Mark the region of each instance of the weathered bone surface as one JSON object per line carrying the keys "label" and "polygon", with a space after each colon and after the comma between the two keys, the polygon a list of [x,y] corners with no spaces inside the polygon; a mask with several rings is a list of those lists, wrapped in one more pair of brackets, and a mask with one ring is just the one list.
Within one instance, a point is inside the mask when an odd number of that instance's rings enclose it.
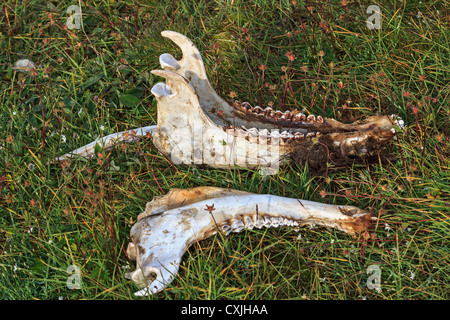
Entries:
{"label": "weathered bone surface", "polygon": [[375,218],[358,208],[351,206],[339,206],[271,195],[254,194],[242,191],[212,187],[199,187],[190,189],[172,189],[167,195],[156,197],[146,205],[145,211],[138,216],[138,220],[131,230],[131,240],[127,249],[127,254],[130,259],[136,261],[136,270],[125,275],[143,288],[134,294],[139,295],[154,294],[164,289],[176,276],[183,255],[192,244],[207,238],[221,231],[226,235],[232,232],[239,232],[245,229],[268,227],[315,225],[336,228],[354,236],[366,230],[370,221]]}
{"label": "weathered bone surface", "polygon": [[[183,55],[181,60],[176,60],[172,55],[165,53],[160,56],[160,63],[163,70],[155,70],[151,73],[165,78],[167,83],[158,83],[151,89],[157,100],[158,117],[156,130],[152,130],[156,147],[174,163],[190,165],[194,164],[220,168],[235,166],[246,168],[269,167],[277,169],[279,165],[292,160],[302,164],[308,163],[311,168],[318,171],[326,166],[327,160],[341,166],[349,164],[362,157],[370,159],[384,152],[385,145],[394,135],[392,123],[387,116],[370,118],[363,122],[348,124],[344,124],[332,119],[290,111],[275,110],[269,107],[265,108],[235,101],[229,103],[218,96],[209,82],[200,53],[191,40],[181,34],[165,30],[162,35],[170,39],[180,47]],[[79,154],[78,150],[87,150],[83,147],[70,153]],[[84,156],[90,155],[94,152],[84,152]],[[58,158],[65,159],[68,155]]]}
{"label": "weathered bone surface", "polygon": [[106,150],[112,148],[116,143],[121,142],[133,142],[141,138],[146,135],[152,136],[157,128],[156,124],[151,126],[148,126],[115,133],[99,138],[88,144],[69,153],[55,159],[53,161],[61,161],[69,159],[78,156],[88,158],[94,156],[95,152],[95,146],[98,145],[102,148]]}

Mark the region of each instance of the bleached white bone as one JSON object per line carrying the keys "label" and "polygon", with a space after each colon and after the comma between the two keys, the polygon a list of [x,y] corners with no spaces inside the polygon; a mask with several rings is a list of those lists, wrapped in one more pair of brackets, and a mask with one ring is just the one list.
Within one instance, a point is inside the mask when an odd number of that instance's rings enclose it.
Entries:
{"label": "bleached white bone", "polygon": [[78,156],[87,158],[91,157],[95,155],[95,149],[96,145],[106,150],[112,148],[116,143],[121,142],[132,142],[142,138],[147,135],[152,135],[155,133],[157,126],[154,125],[118,132],[99,138],[88,144],[82,147],[72,151],[58,158],[54,159],[54,161],[61,161],[69,159]]}
{"label": "bleached white bone", "polygon": [[354,236],[366,230],[368,225],[373,218],[370,214],[352,206],[332,205],[309,201],[271,195],[254,194],[242,191],[212,187],[199,187],[190,189],[173,189],[166,195],[155,198],[146,205],[145,211],[138,216],[138,220],[131,229],[131,240],[127,249],[127,254],[130,259],[136,261],[136,270],[127,274],[127,278],[131,279],[144,289],[134,293],[138,296],[157,293],[167,287],[177,274],[183,255],[192,244],[207,238],[221,231],[226,235],[232,232],[239,232],[245,229],[268,227],[315,225],[335,228]]}

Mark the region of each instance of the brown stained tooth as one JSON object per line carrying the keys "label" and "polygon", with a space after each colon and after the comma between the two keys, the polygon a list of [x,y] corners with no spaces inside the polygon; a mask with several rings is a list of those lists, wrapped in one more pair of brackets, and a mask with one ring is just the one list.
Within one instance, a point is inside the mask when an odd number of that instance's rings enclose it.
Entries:
{"label": "brown stained tooth", "polygon": [[306,120],[306,116],[302,113],[299,113],[294,116],[294,121],[298,122],[302,122]]}
{"label": "brown stained tooth", "polygon": [[268,107],[264,109],[264,113],[265,117],[272,117],[274,113],[272,108],[270,107]]}
{"label": "brown stained tooth", "polygon": [[284,115],[286,120],[291,120],[293,116],[293,115],[290,111],[286,111]]}
{"label": "brown stained tooth", "polygon": [[301,132],[297,132],[294,134],[294,138],[297,139],[302,139],[304,138],[304,134],[300,133]]}
{"label": "brown stained tooth", "polygon": [[317,118],[313,115],[309,115],[307,118],[307,122],[310,123],[314,123],[316,119]]}
{"label": "brown stained tooth", "polygon": [[313,132],[309,132],[307,133],[306,134],[306,138],[310,138],[315,136],[315,133]]}
{"label": "brown stained tooth", "polygon": [[278,109],[275,113],[275,114],[277,118],[281,118],[283,114],[283,112],[279,110]]}
{"label": "brown stained tooth", "polygon": [[287,142],[289,140],[294,138],[294,135],[290,133],[287,131],[283,131],[280,135],[281,138],[283,143]]}
{"label": "brown stained tooth", "polygon": [[249,111],[247,110],[252,110],[252,106],[247,102],[243,102],[242,105],[244,109],[245,112],[245,110]]}
{"label": "brown stained tooth", "polygon": [[323,117],[321,116],[317,116],[316,121],[316,122],[321,123],[325,122],[324,121]]}
{"label": "brown stained tooth", "polygon": [[257,114],[259,114],[263,113],[263,109],[259,106],[257,106],[253,108],[253,112]]}

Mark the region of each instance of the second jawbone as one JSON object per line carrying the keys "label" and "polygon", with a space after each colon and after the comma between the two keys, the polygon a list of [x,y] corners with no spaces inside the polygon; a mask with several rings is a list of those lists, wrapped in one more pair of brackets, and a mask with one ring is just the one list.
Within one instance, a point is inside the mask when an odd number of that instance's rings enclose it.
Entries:
{"label": "second jawbone", "polygon": [[348,165],[363,158],[369,162],[385,152],[387,143],[393,137],[395,132],[390,119],[386,116],[377,116],[371,117],[362,122],[344,124],[333,119],[287,111],[283,112],[269,107],[252,106],[248,103],[235,101],[229,103],[218,96],[208,80],[201,55],[191,40],[181,34],[165,30],[162,35],[174,41],[181,49],[183,56],[181,60],[177,60],[171,55],[166,53],[160,56],[160,63],[163,70],[155,70],[151,73],[165,78],[167,83],[158,83],[151,89],[157,100],[158,122],[153,141],[158,149],[176,164],[201,165],[218,168],[233,166],[248,168],[266,167],[276,170],[280,164],[293,160],[302,165],[307,163],[313,171],[323,171],[328,162],[338,165]]}
{"label": "second jawbone", "polygon": [[142,295],[154,294],[163,290],[171,283],[177,274],[183,255],[192,244],[208,238],[219,232],[227,235],[233,232],[237,233],[245,229],[288,226],[297,227],[308,225],[314,225],[338,229],[355,237],[368,229],[371,221],[376,219],[366,212],[356,207],[333,205],[291,198],[270,195],[255,194],[237,190],[208,187],[199,187],[190,189],[173,189],[166,195],[155,198],[146,205],[145,211],[138,216],[138,220],[131,229],[130,234],[131,240],[127,249],[127,255],[130,260],[136,261],[136,270],[129,273],[125,276],[144,288],[135,294]]}

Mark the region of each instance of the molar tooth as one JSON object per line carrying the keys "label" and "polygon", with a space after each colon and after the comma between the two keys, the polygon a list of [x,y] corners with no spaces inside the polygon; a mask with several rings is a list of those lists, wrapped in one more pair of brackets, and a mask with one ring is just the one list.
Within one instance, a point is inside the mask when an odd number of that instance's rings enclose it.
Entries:
{"label": "molar tooth", "polygon": [[269,129],[263,129],[259,131],[259,136],[261,136],[266,137],[270,135],[269,131],[267,130]]}
{"label": "molar tooth", "polygon": [[253,112],[259,114],[263,112],[263,109],[259,106],[257,106],[253,108]]}
{"label": "molar tooth", "polygon": [[265,216],[264,219],[264,226],[266,227],[270,227],[272,226],[272,222],[270,216]]}
{"label": "molar tooth", "polygon": [[281,221],[279,221],[283,218],[277,217],[272,217],[271,219],[272,225],[273,227],[277,227],[279,226]]}
{"label": "molar tooth", "polygon": [[300,132],[296,132],[294,135],[295,140],[296,139],[299,139],[304,138],[304,134]]}
{"label": "molar tooth", "polygon": [[290,111],[286,111],[284,115],[285,119],[290,120],[291,120],[293,115]]}
{"label": "molar tooth", "polygon": [[307,138],[310,138],[315,136],[315,133],[313,132],[307,132],[306,135]]}
{"label": "molar tooth", "polygon": [[271,107],[267,107],[264,109],[264,113],[265,117],[273,117],[274,113],[272,108]]}
{"label": "molar tooth", "polygon": [[258,129],[256,128],[251,128],[247,130],[248,133],[253,136],[257,136],[258,134]]}
{"label": "molar tooth", "polygon": [[289,133],[287,132],[289,131],[284,131],[279,135],[283,138],[288,138],[293,136]]}
{"label": "molar tooth", "polygon": [[244,223],[240,220],[236,220],[231,224],[231,228],[233,232],[238,232],[242,231],[245,227]]}
{"label": "molar tooth", "polygon": [[300,122],[304,121],[306,120],[306,116],[302,113],[299,113],[295,115],[294,120]]}
{"label": "molar tooth", "polygon": [[270,135],[271,137],[275,138],[279,138],[280,136],[280,134],[278,130],[273,130]]}
{"label": "molar tooth", "polygon": [[225,224],[224,226],[223,224],[221,228],[224,233],[225,231],[226,236],[227,235],[231,232],[231,228],[230,225]]}
{"label": "molar tooth", "polygon": [[279,110],[275,111],[275,113],[276,117],[280,118],[283,114],[283,112]]}
{"label": "molar tooth", "polygon": [[265,221],[263,217],[257,216],[255,223],[254,221],[254,226],[259,229],[260,229],[265,226]]}
{"label": "molar tooth", "polygon": [[254,226],[252,218],[248,216],[245,216],[243,220],[243,221],[245,228],[249,229],[253,229]]}
{"label": "molar tooth", "polygon": [[324,121],[323,117],[321,116],[317,116],[316,121],[319,123],[323,123]]}
{"label": "molar tooth", "polygon": [[245,110],[251,110],[252,108],[252,107],[248,102],[244,102],[243,101],[242,106],[245,112]]}
{"label": "molar tooth", "polygon": [[307,123],[308,122],[312,123],[315,122],[316,117],[313,115],[308,115],[307,119]]}

